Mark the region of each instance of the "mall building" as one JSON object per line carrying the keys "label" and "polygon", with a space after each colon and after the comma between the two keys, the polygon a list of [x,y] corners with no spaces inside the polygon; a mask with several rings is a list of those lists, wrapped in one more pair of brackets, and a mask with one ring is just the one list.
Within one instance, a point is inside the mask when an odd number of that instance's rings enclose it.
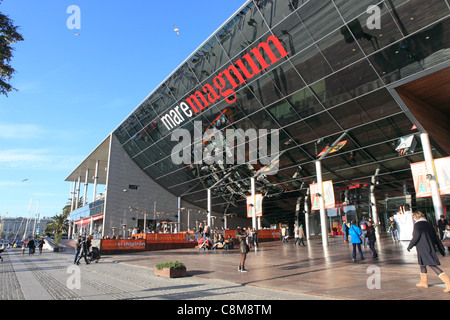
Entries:
{"label": "mall building", "polygon": [[[439,176],[433,163],[450,155],[449,103],[450,99],[450,8],[448,0],[249,0],[176,69],[137,106],[129,106],[131,114],[108,135],[65,180],[73,184],[71,221],[72,233],[86,232],[100,236],[125,234],[135,228],[157,231],[182,231],[197,229],[200,222],[221,228],[251,227],[266,228],[305,223],[308,234],[321,234],[325,242],[328,233],[342,224],[343,219],[358,220],[364,216],[371,217],[382,224],[392,215],[419,209],[427,213],[433,222],[441,214],[446,215],[449,204],[447,168]],[[257,161],[208,161],[224,144],[227,157],[241,141],[247,148],[244,156],[249,160],[254,136],[240,137],[252,130],[267,129],[266,139],[278,155],[269,165],[261,160],[266,156],[257,148]],[[425,170],[418,176],[425,177],[431,191],[427,196],[419,196],[413,175],[412,165],[424,162]],[[257,219],[248,216],[247,197],[262,194],[262,216]],[[222,142],[204,134],[208,128],[223,132],[234,128],[235,135],[226,135]],[[192,141],[174,135],[180,128],[191,135]],[[188,160],[181,163],[174,161],[174,153]],[[266,172],[275,163],[278,170]],[[198,151],[203,155],[198,162]],[[333,201],[328,201],[329,191]]]}

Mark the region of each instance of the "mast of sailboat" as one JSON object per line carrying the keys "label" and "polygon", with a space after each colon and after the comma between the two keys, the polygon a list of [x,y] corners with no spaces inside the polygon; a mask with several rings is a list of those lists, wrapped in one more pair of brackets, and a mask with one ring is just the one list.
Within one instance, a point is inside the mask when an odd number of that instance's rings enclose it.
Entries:
{"label": "mast of sailboat", "polygon": [[35,219],[33,228],[33,232],[32,234],[34,240],[35,237],[35,231],[36,225],[38,218],[38,214],[39,216],[38,212],[39,204],[39,200],[38,200],[36,208],[35,217]]}
{"label": "mast of sailboat", "polygon": [[14,244],[20,231],[20,229],[23,223],[24,219],[23,217],[22,219],[18,229],[17,228],[17,232],[13,241]]}
{"label": "mast of sailboat", "polygon": [[24,241],[26,238],[27,234],[27,230],[30,217],[31,212],[32,200],[33,200],[31,197],[29,206],[28,211],[28,216],[26,224],[25,229],[22,240]]}

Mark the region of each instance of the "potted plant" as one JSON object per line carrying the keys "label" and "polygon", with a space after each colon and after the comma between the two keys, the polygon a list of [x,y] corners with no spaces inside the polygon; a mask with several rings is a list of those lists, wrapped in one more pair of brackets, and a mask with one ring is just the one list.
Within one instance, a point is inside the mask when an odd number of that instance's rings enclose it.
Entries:
{"label": "potted plant", "polygon": [[158,276],[161,276],[169,278],[183,277],[186,276],[186,267],[183,263],[176,261],[174,262],[166,262],[157,264],[154,269],[154,274]]}

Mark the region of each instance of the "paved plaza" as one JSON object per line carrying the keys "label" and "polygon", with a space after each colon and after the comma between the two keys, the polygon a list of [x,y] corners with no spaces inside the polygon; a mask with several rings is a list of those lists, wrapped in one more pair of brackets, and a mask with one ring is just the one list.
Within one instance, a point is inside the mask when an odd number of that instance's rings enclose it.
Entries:
{"label": "paved plaza", "polygon": [[[83,262],[77,267],[73,265],[73,253],[70,247],[65,253],[44,252],[40,255],[23,255],[19,249],[9,249],[2,254],[4,261],[0,263],[0,280],[1,300],[192,300],[264,301],[289,300],[450,300],[450,294],[443,293],[444,285],[429,269],[429,289],[416,288],[415,284],[420,280],[415,250],[407,251],[408,242],[393,243],[388,237],[382,237],[377,244],[379,259],[373,261],[369,248],[363,248],[366,260],[353,262],[351,256],[351,245],[343,242],[341,237],[332,237],[327,248],[323,248],[320,237],[306,242],[306,247],[296,247],[291,243],[271,242],[261,243],[257,251],[248,253],[246,267],[250,272],[242,273],[237,271],[239,256],[238,250],[225,251],[221,250],[207,251],[195,249],[182,249],[103,256],[100,262],[87,265]],[[181,261],[187,266],[188,276],[183,278],[167,279],[153,275],[153,266],[164,261]],[[450,274],[450,256],[440,257],[442,270]]]}

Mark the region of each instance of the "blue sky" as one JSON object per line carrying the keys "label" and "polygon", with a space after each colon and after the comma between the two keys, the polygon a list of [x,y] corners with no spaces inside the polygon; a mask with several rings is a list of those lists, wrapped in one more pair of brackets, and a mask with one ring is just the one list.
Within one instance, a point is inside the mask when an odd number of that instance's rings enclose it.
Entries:
{"label": "blue sky", "polygon": [[[8,97],[0,96],[0,215],[4,217],[26,216],[38,212],[41,217],[50,217],[60,213],[70,196],[71,186],[65,179],[137,106],[156,87],[206,39],[244,4],[245,0],[212,1],[208,0],[180,1],[132,0],[127,2],[114,0],[104,1],[80,0],[4,0],[0,7],[0,11],[9,16],[20,29],[25,41],[16,44],[12,65],[17,72],[10,83],[20,91],[10,93]],[[77,5],[80,9],[81,29],[70,30],[67,26],[67,21],[73,14],[67,12],[69,5]],[[179,37],[174,31],[174,24],[181,30]]]}

